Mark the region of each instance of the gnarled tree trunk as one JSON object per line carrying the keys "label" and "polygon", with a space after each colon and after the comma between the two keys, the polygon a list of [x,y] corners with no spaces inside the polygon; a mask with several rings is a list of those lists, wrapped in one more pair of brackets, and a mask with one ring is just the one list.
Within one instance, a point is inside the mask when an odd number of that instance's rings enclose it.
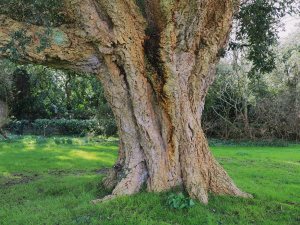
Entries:
{"label": "gnarled tree trunk", "polygon": [[[164,191],[176,186],[183,186],[191,196],[205,203],[208,201],[208,192],[247,197],[248,194],[241,192],[211,154],[201,126],[201,117],[208,88],[213,81],[215,67],[222,49],[226,44],[237,2],[233,0],[147,0],[143,1],[121,0],[93,0],[71,1],[65,0],[69,15],[76,20],[76,28],[64,27],[55,28],[55,35],[59,34],[64,40],[58,42],[56,36],[52,37],[50,45],[42,52],[37,52],[34,43],[29,43],[26,47],[26,52],[21,52],[20,61],[32,61],[59,67],[83,70],[96,74],[102,83],[108,100],[111,106],[119,128],[120,144],[119,158],[114,168],[105,181],[106,185],[114,188],[109,198],[120,195],[129,195],[138,192],[145,181],[148,191]],[[5,33],[0,38],[0,46],[9,43],[11,31],[27,25],[27,36],[34,37],[36,29],[42,32],[44,28],[25,24],[2,17],[2,24],[12,25],[0,29]],[[9,51],[4,51],[1,56],[10,57]]]}

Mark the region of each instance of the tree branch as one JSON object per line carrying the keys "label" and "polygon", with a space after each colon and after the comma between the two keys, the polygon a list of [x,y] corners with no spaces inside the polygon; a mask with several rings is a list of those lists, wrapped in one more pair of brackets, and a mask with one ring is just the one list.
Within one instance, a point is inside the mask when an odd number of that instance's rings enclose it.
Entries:
{"label": "tree branch", "polygon": [[87,36],[91,41],[101,45],[101,49],[104,48],[110,48],[113,40],[112,25],[109,17],[103,8],[105,8],[101,5],[101,1],[87,0],[64,0],[67,7],[68,14],[72,16],[76,22],[85,32]]}
{"label": "tree branch", "polygon": [[0,58],[9,58],[21,63],[33,63],[53,66],[54,67],[72,69],[88,72],[94,72],[98,70],[100,63],[97,56],[97,52],[94,47],[85,37],[86,34],[80,30],[73,28],[68,28],[63,26],[58,28],[54,28],[37,26],[13,20],[6,16],[0,14]]}

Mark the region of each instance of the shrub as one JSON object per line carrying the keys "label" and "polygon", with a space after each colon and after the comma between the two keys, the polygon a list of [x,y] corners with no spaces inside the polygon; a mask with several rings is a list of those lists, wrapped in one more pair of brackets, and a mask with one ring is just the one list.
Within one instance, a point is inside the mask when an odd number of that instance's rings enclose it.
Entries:
{"label": "shrub", "polygon": [[94,130],[96,134],[101,135],[112,136],[117,134],[117,127],[114,119],[101,119],[97,121],[99,126]]}
{"label": "shrub", "polygon": [[90,131],[91,130],[96,126],[95,122],[91,120],[79,120],[71,119],[73,120],[61,119],[56,119],[52,120],[44,119],[37,119],[32,124],[34,129],[37,134],[41,134],[45,135],[52,134],[73,135],[83,135]]}
{"label": "shrub", "polygon": [[61,144],[61,140],[56,138],[55,137],[54,141],[56,145],[60,145]]}
{"label": "shrub", "polygon": [[173,193],[168,196],[168,205],[172,208],[177,209],[190,208],[195,205],[194,201],[191,199],[184,196],[181,192],[177,194]]}
{"label": "shrub", "polygon": [[72,139],[67,139],[66,142],[67,144],[72,145],[73,143]]}
{"label": "shrub", "polygon": [[275,139],[273,140],[231,140],[213,139],[209,139],[209,145],[212,146],[261,146],[259,147],[266,146],[283,147],[287,147],[289,144],[290,143],[284,140]]}
{"label": "shrub", "polygon": [[47,139],[43,137],[37,137],[36,140],[36,144],[46,144],[47,143]]}
{"label": "shrub", "polygon": [[20,135],[23,135],[24,131],[25,130],[29,128],[30,124],[31,123],[27,120],[20,120],[18,121],[10,121],[6,127],[6,129],[13,133]]}
{"label": "shrub", "polygon": [[[14,121],[10,122],[7,128],[11,133],[21,134],[27,133],[46,136],[47,135],[79,135],[83,136],[89,133],[93,133],[96,135],[103,135],[112,136],[117,134],[117,128],[114,119],[89,120],[65,119],[38,119],[31,123],[27,120]],[[58,141],[54,143],[59,144]]]}

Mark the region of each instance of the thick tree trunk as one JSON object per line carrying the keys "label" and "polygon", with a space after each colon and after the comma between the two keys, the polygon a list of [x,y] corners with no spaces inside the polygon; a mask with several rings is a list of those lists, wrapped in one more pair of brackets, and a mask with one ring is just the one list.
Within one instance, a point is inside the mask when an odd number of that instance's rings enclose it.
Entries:
{"label": "thick tree trunk", "polygon": [[[74,68],[95,73],[102,83],[108,100],[111,106],[119,128],[120,142],[119,159],[104,183],[113,190],[111,195],[106,198],[137,193],[146,181],[148,191],[164,191],[177,186],[183,186],[191,196],[207,204],[209,192],[247,197],[248,195],[240,191],[211,154],[201,126],[201,119],[206,93],[214,77],[215,65],[223,48],[226,44],[234,12],[238,4],[237,0],[146,0],[138,5],[133,0],[91,0],[71,1],[65,0],[70,15],[81,29],[61,27],[55,29],[54,36],[50,38],[49,47],[42,52],[36,52],[34,43],[30,43],[26,50],[33,54],[20,54],[23,61],[35,61],[67,68]],[[12,41],[9,33],[25,25],[0,16],[0,24],[16,24],[13,28],[1,27],[5,32],[0,37],[0,45],[10,46]],[[27,36],[35,38],[34,30],[45,30],[39,27],[27,25]],[[11,51],[5,51],[2,55],[8,57]],[[65,63],[61,65],[56,61],[61,61]]]}
{"label": "thick tree trunk", "polygon": [[[115,196],[133,194],[138,192],[144,182],[146,182],[148,191],[162,191],[167,190],[173,187],[181,186],[187,190],[191,197],[198,199],[204,203],[208,203],[208,193],[212,192],[216,194],[225,194],[244,197],[249,197],[249,195],[239,190],[225,171],[214,158],[210,151],[204,134],[201,127],[201,118],[202,108],[195,112],[191,106],[191,102],[185,94],[177,93],[176,98],[166,109],[166,102],[156,97],[151,86],[147,84],[142,85],[139,97],[142,102],[137,104],[133,102],[131,97],[130,88],[119,86],[120,87],[111,86],[118,83],[111,82],[109,83],[102,78],[113,78],[108,76],[101,72],[102,81],[107,92],[107,96],[118,96],[118,99],[111,97],[110,102],[118,122],[120,139],[119,159],[104,183],[109,189],[114,188],[111,195],[103,199],[94,201],[94,203],[115,197]],[[118,80],[126,77],[116,68]],[[206,86],[211,82],[206,80],[207,84],[201,84]],[[199,103],[204,106],[204,101]],[[136,95],[137,89],[133,89]],[[144,108],[142,104],[149,106]],[[125,81],[120,80],[119,84]]]}
{"label": "thick tree trunk", "polygon": [[[142,184],[146,181],[148,191],[163,191],[178,186],[184,187],[192,198],[198,199],[204,203],[208,203],[208,192],[246,197],[250,196],[239,190],[228,175],[214,158],[210,151],[204,134],[201,127],[201,118],[206,94],[209,86],[213,82],[215,64],[218,58],[218,52],[226,43],[233,13],[233,4],[220,1],[208,1],[202,5],[188,4],[183,1],[176,6],[183,10],[179,12],[174,11],[175,5],[166,5],[165,12],[157,8],[156,1],[148,1],[148,13],[146,17],[150,22],[147,27],[153,32],[143,46],[143,28],[137,29],[144,24],[134,22],[133,17],[138,17],[134,12],[121,14],[122,19],[119,23],[118,37],[122,37],[122,45],[118,49],[118,58],[109,57],[105,58],[109,76],[104,75],[103,70],[100,76],[119,126],[120,144],[120,154],[119,159],[113,171],[104,183],[109,185],[116,184],[115,188],[109,198],[120,195],[133,194],[140,190]],[[200,17],[195,18],[195,9]],[[122,11],[122,3],[117,8]]]}

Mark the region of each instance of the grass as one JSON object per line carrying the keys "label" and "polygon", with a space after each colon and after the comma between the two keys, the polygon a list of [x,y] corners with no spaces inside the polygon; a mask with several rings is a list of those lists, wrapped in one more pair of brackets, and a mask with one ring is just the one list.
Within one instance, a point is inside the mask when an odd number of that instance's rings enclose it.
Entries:
{"label": "grass", "polygon": [[16,138],[10,142],[0,141],[0,225],[55,224],[113,224],[117,225],[130,224],[160,225],[167,224],[214,224],[218,225],[229,224],[272,224],[276,225],[289,224],[300,224],[300,145],[290,145],[285,147],[233,146],[213,146],[213,153],[239,186],[244,190],[254,195],[254,199],[243,199],[225,196],[210,196],[210,202],[206,206],[196,202],[195,206],[189,209],[171,209],[167,204],[169,193],[156,194],[143,192],[131,197],[121,197],[114,200],[97,205],[91,205],[89,201],[105,194],[103,190],[99,189],[99,182],[103,177],[102,169],[112,166],[117,156],[117,144],[115,140],[107,141],[90,140],[83,138],[40,138],[27,136],[22,138]]}

